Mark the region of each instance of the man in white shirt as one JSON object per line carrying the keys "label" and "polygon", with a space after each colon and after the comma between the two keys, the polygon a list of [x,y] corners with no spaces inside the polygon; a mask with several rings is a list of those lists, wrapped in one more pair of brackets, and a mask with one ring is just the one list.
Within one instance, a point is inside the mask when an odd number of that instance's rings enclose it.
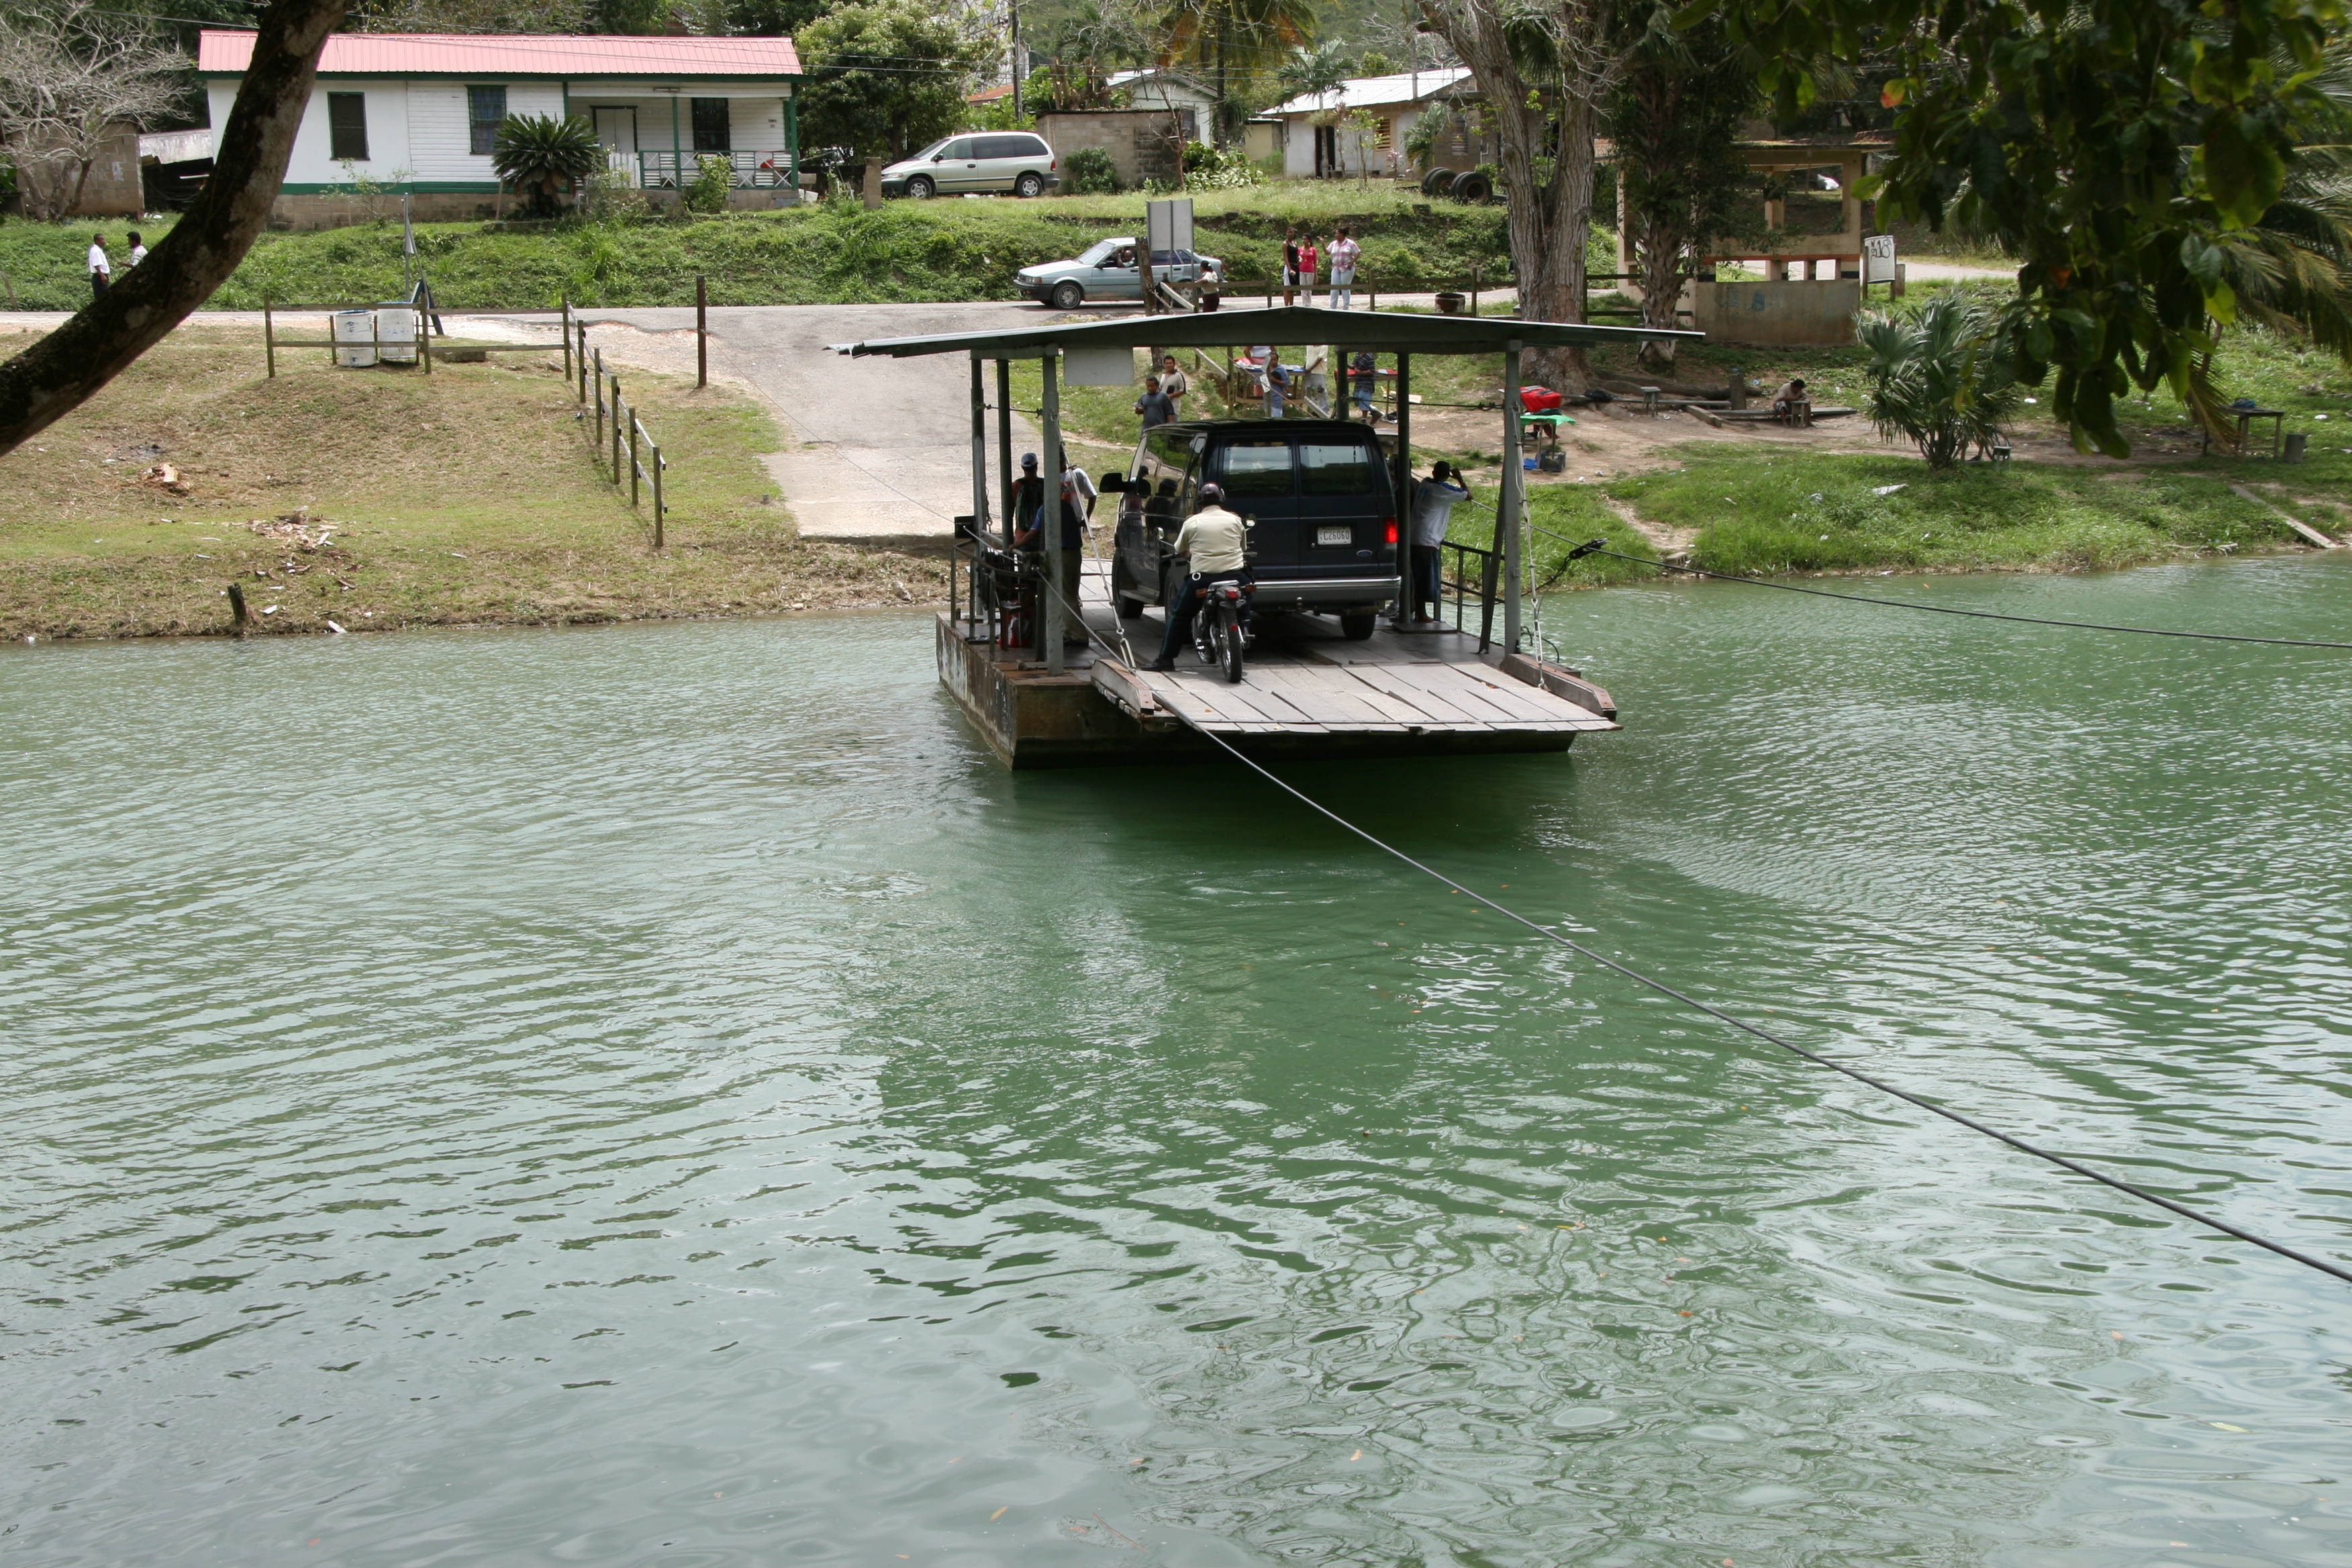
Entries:
{"label": "man in white shirt", "polygon": [[102,296],[110,283],[111,263],[106,248],[106,239],[102,234],[96,234],[88,253],[87,263],[89,271],[94,300]]}
{"label": "man in white shirt", "polygon": [[129,267],[135,268],[142,262],[149,253],[140,231],[129,231],[127,237],[130,246],[129,258]]}
{"label": "man in white shirt", "polygon": [[1433,464],[1431,477],[1417,485],[1413,498],[1411,570],[1412,625],[1432,625],[1442,604],[1441,548],[1449,531],[1452,510],[1470,500],[1470,491],[1449,464],[1441,459]]}
{"label": "man in white shirt", "polygon": [[1357,263],[1360,254],[1360,245],[1353,240],[1348,227],[1341,226],[1328,249],[1329,268],[1329,305],[1334,309],[1348,310],[1352,308],[1352,288]]}
{"label": "man in white shirt", "polygon": [[1166,631],[1158,658],[1147,668],[1162,672],[1174,669],[1176,653],[1190,642],[1192,626],[1205,589],[1215,581],[1237,581],[1244,585],[1244,625],[1249,623],[1247,591],[1255,583],[1247,563],[1247,525],[1244,519],[1223,508],[1222,488],[1213,483],[1202,485],[1199,490],[1200,510],[1184,522],[1174,542],[1174,553],[1190,557],[1191,572],[1175,604],[1165,605]]}

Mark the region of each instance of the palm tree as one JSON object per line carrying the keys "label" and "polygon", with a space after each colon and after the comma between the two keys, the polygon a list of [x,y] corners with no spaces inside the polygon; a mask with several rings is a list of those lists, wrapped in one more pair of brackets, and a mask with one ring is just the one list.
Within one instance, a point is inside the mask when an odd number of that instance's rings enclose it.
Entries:
{"label": "palm tree", "polygon": [[552,216],[557,209],[558,191],[583,181],[604,163],[604,153],[591,121],[578,117],[509,115],[500,122],[493,143],[493,163],[501,179],[530,195],[527,212],[535,216]]}
{"label": "palm tree", "polygon": [[1870,353],[1868,412],[1882,437],[1913,439],[1931,469],[1953,468],[1973,447],[1992,447],[2021,399],[2021,389],[1993,350],[1993,317],[1953,290],[1931,300],[1914,322],[1905,323],[1875,312],[1865,316],[1857,324],[1857,338]]}
{"label": "palm tree", "polygon": [[1211,71],[1217,105],[1216,140],[1228,142],[1244,117],[1242,102],[1234,91],[1235,75],[1258,81],[1271,73],[1271,68],[1289,51],[1312,42],[1318,32],[1318,11],[1312,0],[1176,0],[1165,17],[1164,58],[1170,63],[1186,61]]}

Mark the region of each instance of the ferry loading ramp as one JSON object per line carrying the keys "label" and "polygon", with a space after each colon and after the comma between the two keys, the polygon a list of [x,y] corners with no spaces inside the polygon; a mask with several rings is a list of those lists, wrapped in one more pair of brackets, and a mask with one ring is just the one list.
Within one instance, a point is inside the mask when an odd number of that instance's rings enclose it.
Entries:
{"label": "ferry loading ramp", "polygon": [[[936,626],[940,677],[1001,757],[1013,767],[1112,763],[1213,752],[1206,732],[1268,754],[1344,755],[1565,750],[1579,733],[1618,728],[1608,693],[1528,645],[1525,521],[1519,393],[1527,351],[1698,336],[1656,329],[1293,306],[1257,310],[1141,315],[835,344],[833,352],[856,357],[960,354],[969,358],[971,512],[958,521],[955,591]],[[1158,619],[1118,620],[1106,580],[1064,584],[1061,552],[1048,550],[1025,644],[1009,646],[988,560],[1012,544],[1011,362],[1041,362],[1041,451],[1061,450],[1061,384],[1131,384],[1135,348],[1217,350],[1228,364],[1244,343],[1321,347],[1335,368],[1360,351],[1393,356],[1398,418],[1391,459],[1396,496],[1411,495],[1411,372],[1415,354],[1496,355],[1501,377],[1503,473],[1492,545],[1447,542],[1452,623],[1430,631],[1407,626],[1402,595],[1370,639],[1347,641],[1319,616],[1265,615],[1244,680],[1230,685],[1188,665],[1172,676],[1140,668],[1162,631]],[[1065,597],[1076,600],[1084,626],[1064,626]],[[1087,638],[1083,648],[1065,649],[1065,631]],[[992,474],[988,412],[997,412]]]}

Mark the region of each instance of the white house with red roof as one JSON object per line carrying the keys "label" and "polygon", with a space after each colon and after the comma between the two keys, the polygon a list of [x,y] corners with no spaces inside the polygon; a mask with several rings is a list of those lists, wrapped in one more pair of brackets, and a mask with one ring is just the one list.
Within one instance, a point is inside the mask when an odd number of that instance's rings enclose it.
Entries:
{"label": "white house with red roof", "polygon": [[[337,34],[329,38],[272,218],[279,226],[320,228],[371,216],[352,190],[359,180],[411,196],[411,213],[419,219],[488,216],[498,210],[500,184],[490,156],[498,123],[510,114],[576,116],[593,122],[612,166],[656,199],[674,199],[709,158],[725,158],[735,185],[731,205],[765,206],[789,200],[798,183],[798,130],[793,82],[803,74],[792,39],[771,37]],[[251,32],[206,29],[200,34],[198,58],[215,132],[224,127],[251,55]]]}

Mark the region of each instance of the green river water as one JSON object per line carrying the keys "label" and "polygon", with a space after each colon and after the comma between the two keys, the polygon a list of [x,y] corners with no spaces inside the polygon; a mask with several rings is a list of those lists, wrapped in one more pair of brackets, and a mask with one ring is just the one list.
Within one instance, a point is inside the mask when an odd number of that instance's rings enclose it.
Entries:
{"label": "green river water", "polygon": [[[19,647],[0,654],[0,1031],[9,1073],[0,1194],[0,1557],[12,1564],[1111,1564],[1833,1565],[2305,1565],[2352,1563],[2352,1288],[2130,1202],[1788,1058],[1506,926],[1228,767],[1006,774],[935,687],[929,621],[919,616],[318,639]],[[2098,635],[1876,611],[1711,585],[1558,597],[1547,629],[1621,700],[1628,728],[1558,757],[1289,767],[1289,777],[1401,847],[1630,963],[2017,1131],[2328,1257],[2351,1256],[2352,655]],[[2352,564],[2299,559],[2070,578],[1872,581],[1883,592],[2031,614],[2352,641]]]}

